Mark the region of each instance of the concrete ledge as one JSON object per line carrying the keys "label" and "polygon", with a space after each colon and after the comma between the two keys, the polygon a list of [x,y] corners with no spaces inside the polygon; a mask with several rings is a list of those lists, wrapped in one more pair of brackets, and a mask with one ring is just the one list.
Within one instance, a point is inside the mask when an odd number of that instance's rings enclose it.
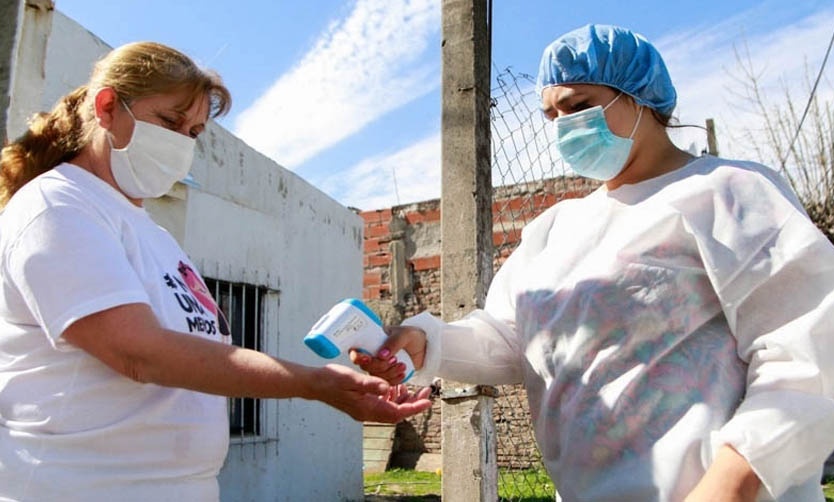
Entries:
{"label": "concrete ledge", "polygon": [[383,472],[386,470],[391,454],[396,429],[396,425],[371,422],[367,422],[363,424],[363,472]]}

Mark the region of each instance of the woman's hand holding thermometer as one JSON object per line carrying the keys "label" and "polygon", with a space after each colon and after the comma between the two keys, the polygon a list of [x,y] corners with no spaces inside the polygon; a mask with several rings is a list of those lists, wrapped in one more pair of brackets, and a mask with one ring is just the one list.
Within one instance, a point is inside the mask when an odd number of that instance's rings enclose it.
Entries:
{"label": "woman's hand holding thermometer", "polygon": [[[331,359],[352,348],[374,357],[387,338],[381,320],[364,303],[356,299],[345,299],[334,306],[316,322],[304,339],[304,343],[320,356],[326,358]],[[405,350],[401,350],[395,355],[397,360],[405,365],[404,379],[399,383],[405,383],[412,375],[414,371],[414,366],[410,356]]]}

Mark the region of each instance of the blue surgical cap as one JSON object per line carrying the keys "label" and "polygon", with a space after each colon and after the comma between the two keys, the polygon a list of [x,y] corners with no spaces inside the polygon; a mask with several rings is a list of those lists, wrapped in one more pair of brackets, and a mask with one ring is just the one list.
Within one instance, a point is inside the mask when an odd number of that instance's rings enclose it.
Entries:
{"label": "blue surgical cap", "polygon": [[665,65],[657,49],[642,36],[624,28],[614,26],[590,24],[560,36],[545,49],[541,59],[536,89],[540,96],[545,87],[567,84],[588,84],[605,85],[621,91],[630,96],[639,104],[653,109],[665,116],[670,116],[676,105],[676,93]]}

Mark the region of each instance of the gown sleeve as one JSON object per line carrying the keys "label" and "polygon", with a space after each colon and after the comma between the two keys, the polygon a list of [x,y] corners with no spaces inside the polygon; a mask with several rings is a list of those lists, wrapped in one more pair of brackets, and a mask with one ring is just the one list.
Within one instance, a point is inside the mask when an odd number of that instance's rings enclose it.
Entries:
{"label": "gown sleeve", "polygon": [[499,270],[491,283],[484,308],[475,310],[462,319],[447,323],[425,312],[405,320],[402,324],[419,327],[425,331],[427,336],[426,358],[423,368],[415,373],[414,383],[424,385],[430,384],[433,377],[440,377],[456,381],[496,385],[521,383],[523,374],[523,348],[516,330],[513,282],[517,270],[523,267],[545,246],[553,218],[552,208],[540,216],[523,229],[521,243]]}
{"label": "gown sleeve", "polygon": [[713,453],[723,444],[729,444],[748,460],[771,497],[777,498],[791,487],[820,475],[821,466],[834,448],[834,247],[808,218],[787,185],[770,176],[739,170],[717,185],[723,188],[694,195],[688,202],[687,223],[697,242],[709,276],[720,300],[730,328],[737,341],[738,356],[748,364],[746,395],[729,421],[710,438]]}

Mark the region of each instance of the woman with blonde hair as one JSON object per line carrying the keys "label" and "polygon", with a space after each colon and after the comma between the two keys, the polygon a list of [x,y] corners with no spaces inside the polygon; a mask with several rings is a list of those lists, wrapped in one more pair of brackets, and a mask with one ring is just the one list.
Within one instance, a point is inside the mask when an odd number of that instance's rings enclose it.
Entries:
{"label": "woman with blonde hair", "polygon": [[[216,75],[195,65],[186,55],[160,44],[145,42],[125,45],[110,52],[97,63],[89,82],[63,98],[52,112],[38,114],[23,137],[3,148],[0,163],[0,377],[0,500],[52,500],[60,498],[95,500],[218,500],[217,476],[228,448],[226,397],[299,398],[319,400],[361,420],[395,422],[430,406],[425,391],[413,396],[380,380],[334,364],[321,368],[306,367],[231,345],[229,332],[193,264],[169,234],[153,222],[142,206],[144,199],[163,195],[189,172],[196,137],[205,129],[207,121],[229,111],[230,94]],[[200,325],[212,328],[189,334],[188,318],[173,293],[191,295],[216,308],[205,308]],[[171,290],[173,282],[190,291]]]}

